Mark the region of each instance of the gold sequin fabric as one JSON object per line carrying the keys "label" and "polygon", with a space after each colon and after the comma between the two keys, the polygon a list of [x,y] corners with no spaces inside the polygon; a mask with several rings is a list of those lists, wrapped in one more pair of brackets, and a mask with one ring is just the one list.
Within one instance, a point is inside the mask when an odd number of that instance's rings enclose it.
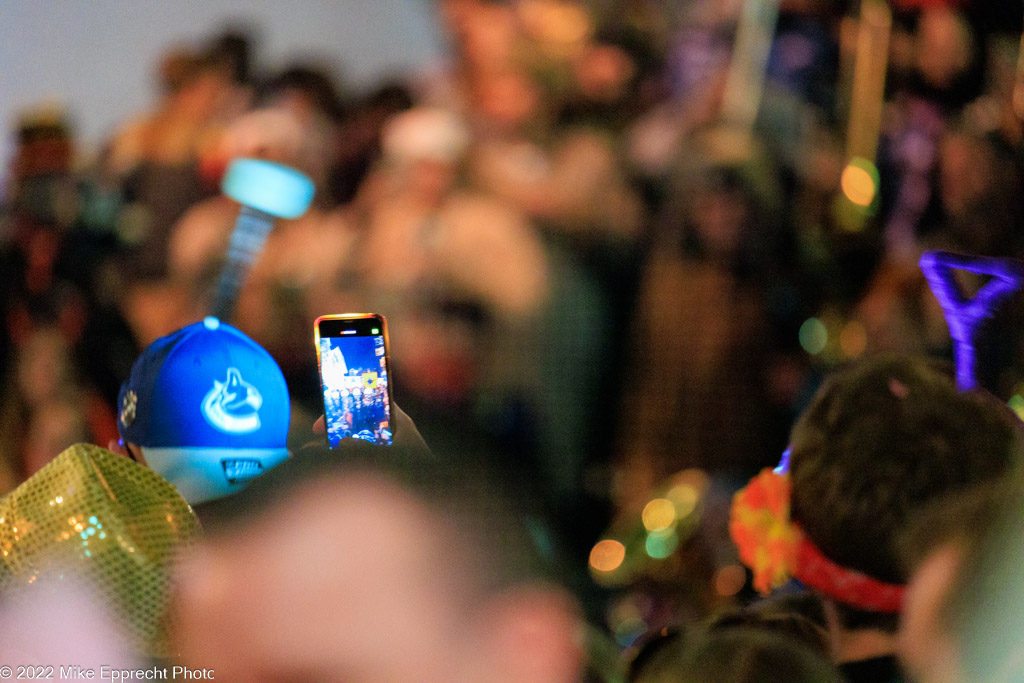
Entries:
{"label": "gold sequin fabric", "polygon": [[0,501],[0,597],[17,590],[18,586],[62,580],[67,574],[75,577],[111,608],[130,640],[143,653],[155,656],[165,655],[166,612],[170,590],[170,565],[176,551],[198,535],[200,527],[192,509],[171,484],[151,470],[131,460],[94,445],[76,443],[61,454]]}

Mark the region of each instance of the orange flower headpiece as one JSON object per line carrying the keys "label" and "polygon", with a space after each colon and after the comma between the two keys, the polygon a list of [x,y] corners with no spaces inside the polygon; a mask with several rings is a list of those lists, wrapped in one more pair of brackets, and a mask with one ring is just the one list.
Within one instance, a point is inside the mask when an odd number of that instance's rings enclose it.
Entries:
{"label": "orange flower headpiece", "polygon": [[741,561],[752,570],[754,587],[764,595],[794,578],[809,587],[842,602],[864,609],[880,612],[898,612],[902,603],[904,586],[879,581],[861,572],[840,566],[829,559],[808,539],[790,518],[790,504],[789,449],[775,470],[766,468],[734,495],[730,518],[730,534],[738,548]]}

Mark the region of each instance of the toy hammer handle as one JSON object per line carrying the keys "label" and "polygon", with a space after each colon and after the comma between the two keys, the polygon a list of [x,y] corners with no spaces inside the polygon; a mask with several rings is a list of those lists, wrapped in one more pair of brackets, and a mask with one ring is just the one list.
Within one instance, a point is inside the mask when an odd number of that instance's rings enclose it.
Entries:
{"label": "toy hammer handle", "polygon": [[235,308],[240,290],[253,263],[264,248],[268,234],[273,227],[273,216],[248,206],[243,205],[230,238],[227,260],[223,267],[216,288],[211,310],[212,315],[223,321],[230,321]]}

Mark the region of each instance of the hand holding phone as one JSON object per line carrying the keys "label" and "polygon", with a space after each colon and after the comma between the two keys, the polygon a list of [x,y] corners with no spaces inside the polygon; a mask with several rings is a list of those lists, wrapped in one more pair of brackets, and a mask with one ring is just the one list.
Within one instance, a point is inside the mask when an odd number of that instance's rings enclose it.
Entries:
{"label": "hand holding phone", "polygon": [[324,402],[327,439],[330,448],[337,448],[341,440],[349,437],[361,439],[382,445],[390,445],[393,441],[391,422],[391,389],[386,320],[381,314],[341,314],[321,316],[315,321],[315,338]]}
{"label": "hand holding phone", "polygon": [[[392,402],[391,409],[391,424],[393,436],[393,445],[397,447],[401,446],[407,450],[429,453],[431,452],[412,418],[396,403]],[[314,422],[311,428],[313,434],[322,437],[326,436],[326,422],[325,415],[321,414]]]}

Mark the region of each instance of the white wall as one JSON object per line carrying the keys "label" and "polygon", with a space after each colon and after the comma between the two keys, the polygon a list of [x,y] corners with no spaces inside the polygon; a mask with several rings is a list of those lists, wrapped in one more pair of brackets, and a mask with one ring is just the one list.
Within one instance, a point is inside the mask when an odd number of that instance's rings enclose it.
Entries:
{"label": "white wall", "polygon": [[121,0],[0,0],[0,112],[4,134],[0,138],[0,177],[5,176],[12,145],[11,130],[21,109],[50,99],[62,102],[72,114],[79,140],[87,151],[95,147],[122,118],[147,108],[154,95],[152,76],[160,54],[177,42],[195,42],[211,36],[231,22],[253,26],[259,37],[254,50],[259,66],[273,68],[292,58],[312,55],[337,66],[337,75],[357,88],[366,88],[385,75],[406,73],[436,59],[442,50],[430,0]]}

